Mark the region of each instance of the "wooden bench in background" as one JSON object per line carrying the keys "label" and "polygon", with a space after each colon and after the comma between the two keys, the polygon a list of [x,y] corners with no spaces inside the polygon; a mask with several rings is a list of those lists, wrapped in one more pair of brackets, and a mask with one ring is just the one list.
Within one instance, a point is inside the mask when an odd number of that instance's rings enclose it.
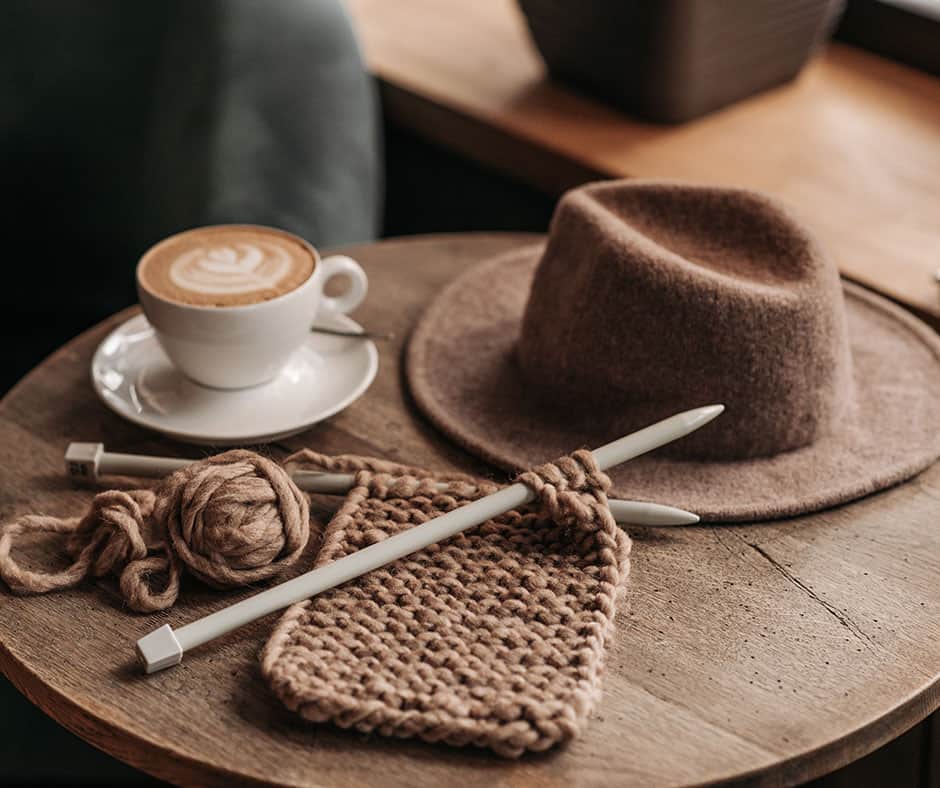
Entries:
{"label": "wooden bench in background", "polygon": [[894,298],[940,328],[940,288],[932,276],[940,263],[940,79],[843,45],[832,44],[793,82],[682,126],[644,124],[548,80],[514,0],[348,0],[371,69],[379,80],[388,120],[440,146],[534,186],[552,197],[581,182],[608,177],[672,177],[760,188],[784,198],[809,222],[834,254],[844,275]]}

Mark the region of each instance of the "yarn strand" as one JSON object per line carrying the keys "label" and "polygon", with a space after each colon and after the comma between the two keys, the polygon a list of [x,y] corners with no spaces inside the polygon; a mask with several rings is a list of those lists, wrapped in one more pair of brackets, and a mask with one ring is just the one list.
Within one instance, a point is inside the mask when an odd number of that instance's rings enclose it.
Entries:
{"label": "yarn strand", "polygon": [[[0,540],[0,576],[13,592],[20,595],[41,593],[73,587],[89,576],[100,577],[120,568],[138,576],[141,587],[134,590],[134,597],[143,610],[152,609],[152,593],[142,585],[144,571],[137,565],[145,562],[149,570],[168,566],[169,558],[151,553],[165,552],[164,543],[158,542],[148,545],[149,520],[154,508],[155,494],[148,490],[129,491],[108,491],[97,494],[88,513],[81,518],[60,518],[48,516],[27,515],[4,528]],[[59,571],[30,571],[21,566],[13,556],[12,550],[22,537],[40,533],[67,533],[66,550],[73,560],[69,566]],[[168,604],[175,602],[178,580],[174,585],[172,573],[167,590],[172,598]]]}

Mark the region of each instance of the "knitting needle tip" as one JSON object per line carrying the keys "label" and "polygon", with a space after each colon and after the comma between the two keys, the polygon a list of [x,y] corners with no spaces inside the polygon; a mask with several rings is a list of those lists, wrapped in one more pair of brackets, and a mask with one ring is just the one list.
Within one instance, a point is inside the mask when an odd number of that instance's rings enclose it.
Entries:
{"label": "knitting needle tip", "polygon": [[615,520],[622,525],[653,526],[681,526],[694,524],[699,522],[699,517],[693,513],[671,506],[651,503],[610,499],[608,503]]}
{"label": "knitting needle tip", "polygon": [[[669,525],[692,525],[700,522],[700,518],[697,514],[684,510],[671,507],[663,507],[672,511],[668,512],[670,519]],[[668,514],[664,512],[664,516]]]}
{"label": "knitting needle tip", "polygon": [[714,405],[705,406],[688,411],[681,415],[685,416],[686,424],[693,429],[697,429],[711,421],[723,412],[726,407],[722,404],[712,404]]}

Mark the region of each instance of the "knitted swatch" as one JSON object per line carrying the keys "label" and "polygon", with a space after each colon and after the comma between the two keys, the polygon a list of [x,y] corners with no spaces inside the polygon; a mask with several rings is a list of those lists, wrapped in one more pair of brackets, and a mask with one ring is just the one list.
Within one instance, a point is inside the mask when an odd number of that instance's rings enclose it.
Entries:
{"label": "knitted swatch", "polygon": [[[290,708],[309,720],[386,735],[492,748],[503,756],[516,757],[527,750],[540,751],[579,735],[598,697],[605,645],[613,619],[616,599],[629,570],[630,538],[617,526],[607,504],[608,477],[598,470],[590,453],[582,451],[517,477],[537,492],[537,502],[427,548],[336,589],[292,606],[284,615],[262,653],[262,671],[274,692]],[[287,459],[319,471],[355,473],[355,485],[327,527],[317,565],[322,566],[497,490],[497,485],[456,474],[435,474],[414,468],[355,457],[332,458],[306,451]]]}

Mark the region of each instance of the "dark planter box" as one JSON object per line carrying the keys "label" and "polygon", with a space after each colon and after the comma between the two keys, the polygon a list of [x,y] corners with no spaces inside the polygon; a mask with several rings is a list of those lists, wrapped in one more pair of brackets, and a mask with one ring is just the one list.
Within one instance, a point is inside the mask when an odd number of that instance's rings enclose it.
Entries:
{"label": "dark planter box", "polygon": [[667,122],[686,121],[793,78],[833,29],[845,0],[578,0],[518,0],[536,43],[553,77],[649,120]]}

